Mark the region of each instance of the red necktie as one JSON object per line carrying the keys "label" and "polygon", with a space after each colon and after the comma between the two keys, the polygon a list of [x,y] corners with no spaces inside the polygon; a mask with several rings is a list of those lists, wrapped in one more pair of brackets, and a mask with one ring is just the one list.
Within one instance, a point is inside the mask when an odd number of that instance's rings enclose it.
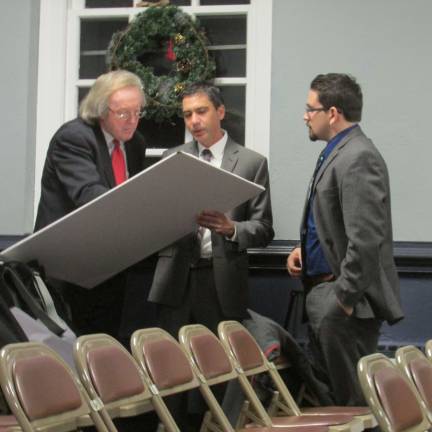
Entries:
{"label": "red necktie", "polygon": [[121,149],[120,144],[118,140],[113,140],[114,148],[112,152],[111,157],[113,172],[116,185],[123,183],[126,179],[126,167],[125,162],[124,155]]}

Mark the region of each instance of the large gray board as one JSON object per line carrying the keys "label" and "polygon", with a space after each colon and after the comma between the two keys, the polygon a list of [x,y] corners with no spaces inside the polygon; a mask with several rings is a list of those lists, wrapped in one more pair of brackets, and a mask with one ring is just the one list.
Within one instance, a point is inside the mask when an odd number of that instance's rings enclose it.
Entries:
{"label": "large gray board", "polygon": [[226,212],[262,192],[264,188],[229,172],[215,167],[189,154],[178,152],[160,161],[124,183],[107,192],[94,200],[3,251],[2,255],[9,259],[25,262],[36,260],[44,269],[47,276],[73,283],[86,288],[91,288],[131,265],[141,260],[196,229],[195,217],[202,209],[211,209]]}

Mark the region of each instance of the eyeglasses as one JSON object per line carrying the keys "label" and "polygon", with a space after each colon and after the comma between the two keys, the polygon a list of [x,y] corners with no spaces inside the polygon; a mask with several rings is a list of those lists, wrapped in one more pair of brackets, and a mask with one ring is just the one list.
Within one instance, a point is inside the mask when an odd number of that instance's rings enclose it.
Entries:
{"label": "eyeglasses", "polygon": [[315,112],[326,111],[328,110],[323,107],[314,108],[312,107],[306,106],[305,108],[305,112],[308,114]]}
{"label": "eyeglasses", "polygon": [[131,119],[132,117],[140,119],[140,118],[144,117],[145,113],[145,111],[144,110],[140,110],[134,111],[133,112],[124,110],[115,111],[108,107],[108,110],[112,112],[118,119],[126,121]]}

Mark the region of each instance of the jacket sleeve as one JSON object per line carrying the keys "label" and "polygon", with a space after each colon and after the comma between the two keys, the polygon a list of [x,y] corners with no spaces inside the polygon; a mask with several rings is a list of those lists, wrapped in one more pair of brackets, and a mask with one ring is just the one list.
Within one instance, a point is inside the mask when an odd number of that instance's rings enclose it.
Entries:
{"label": "jacket sleeve", "polygon": [[95,144],[87,134],[78,130],[65,130],[54,138],[52,153],[52,160],[54,169],[59,180],[63,186],[64,190],[76,207],[79,207],[104,193],[109,189],[103,181],[101,177],[98,165]]}
{"label": "jacket sleeve", "polygon": [[346,254],[341,263],[340,274],[334,283],[334,287],[337,297],[344,305],[353,306],[361,299],[365,291],[373,281],[379,280],[380,272],[380,251],[391,223],[389,211],[390,201],[387,170],[385,164],[375,152],[369,151],[360,154],[351,161],[342,177],[339,199],[341,200],[344,227],[347,238]]}
{"label": "jacket sleeve", "polygon": [[246,216],[244,221],[235,221],[237,235],[238,249],[243,250],[254,247],[266,247],[274,237],[274,232],[272,226],[273,220],[272,215],[268,166],[266,158],[259,159],[255,175],[252,181],[265,187],[264,191],[254,198],[248,201],[246,211]]}

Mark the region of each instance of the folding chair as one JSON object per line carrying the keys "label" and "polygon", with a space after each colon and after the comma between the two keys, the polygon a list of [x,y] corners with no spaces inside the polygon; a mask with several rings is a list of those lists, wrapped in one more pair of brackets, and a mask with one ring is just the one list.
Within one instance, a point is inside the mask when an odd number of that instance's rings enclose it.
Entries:
{"label": "folding chair", "polygon": [[74,358],[77,370],[81,380],[91,398],[98,401],[100,405],[103,405],[108,416],[102,416],[110,431],[116,430],[111,419],[135,416],[152,410],[156,411],[167,432],[179,432],[179,429],[160,396],[156,393],[151,392],[149,382],[130,353],[116,340],[107,334],[93,334],[79,337],[75,343],[74,352]]}
{"label": "folding chair", "polygon": [[377,420],[382,431],[387,432],[418,432],[428,430],[431,426],[428,420],[426,411],[423,406],[419,401],[413,384],[406,378],[401,370],[388,358],[382,354],[374,354],[363,357],[358,364],[358,374],[361,386],[365,397]]}
{"label": "folding chair", "polygon": [[409,346],[400,347],[395,354],[396,362],[405,375],[414,385],[416,389],[422,405],[426,411],[429,420],[432,424],[432,365],[423,353],[417,348],[411,345]]}
{"label": "folding chair", "polygon": [[[156,390],[161,397],[165,397],[176,394],[188,391],[199,387],[199,381],[193,372],[186,355],[178,343],[170,334],[159,328],[150,328],[146,329],[141,329],[134,332],[131,339],[131,346],[132,354],[148,377],[154,384]],[[232,431],[231,426],[222,411],[212,406],[212,415],[206,413],[201,431],[209,430]]]}
{"label": "folding chair", "polygon": [[98,431],[108,432],[108,430],[98,413],[92,406],[89,398],[78,379],[64,360],[56,353],[48,347],[40,343],[32,342],[25,342],[6,345],[0,352],[0,383],[6,399],[22,430],[26,431],[63,432],[75,430],[81,427],[95,425]]}
{"label": "folding chair", "polygon": [[[309,418],[312,416],[324,416],[330,420],[329,416],[348,416],[355,419],[351,425],[353,429],[362,429],[375,427],[377,424],[376,420],[368,407],[352,407],[338,406],[303,408],[299,408],[282,378],[279,373],[278,367],[267,359],[258,344],[250,333],[243,325],[236,321],[224,321],[219,324],[218,329],[220,340],[225,347],[235,365],[239,368],[246,377],[252,377],[263,373],[268,374],[276,390],[269,408],[270,415],[283,416],[306,416]],[[245,382],[248,380],[241,378]]]}
{"label": "folding chair", "polygon": [[[295,427],[328,427],[332,431],[363,431],[362,423],[348,415],[338,415],[316,416],[291,414],[281,417],[270,417],[257,396],[248,378],[239,365],[231,361],[230,357],[219,339],[208,329],[201,325],[187,325],[180,330],[180,340],[200,374],[200,380],[210,386],[217,383],[234,379],[239,381],[251,409],[246,405],[242,414],[242,418],[259,425],[278,428]],[[239,422],[237,426],[244,426]]]}
{"label": "folding chair", "polygon": [[[204,417],[201,432],[209,431],[218,432],[233,432],[234,430],[212,392],[208,389],[203,391],[200,381],[192,368],[186,353],[180,345],[170,334],[159,328],[151,328],[134,331],[131,341],[132,353],[140,365],[152,380],[159,394],[163,397],[199,388],[210,410]],[[247,428],[247,432],[272,432],[274,428],[264,427]],[[327,427],[318,427],[316,428],[304,428],[301,432],[327,432]],[[278,432],[283,432],[286,428],[277,428]],[[241,430],[246,432],[246,428]]]}

